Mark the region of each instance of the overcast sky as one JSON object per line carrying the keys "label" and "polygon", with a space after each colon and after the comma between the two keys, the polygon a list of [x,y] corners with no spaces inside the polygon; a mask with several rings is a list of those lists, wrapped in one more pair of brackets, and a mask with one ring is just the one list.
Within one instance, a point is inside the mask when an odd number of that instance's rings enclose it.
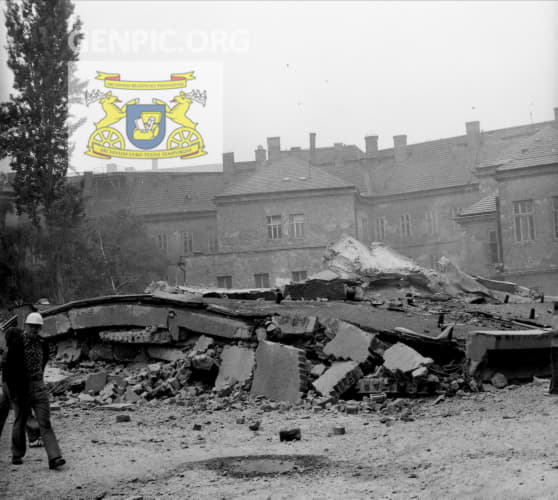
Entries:
{"label": "overcast sky", "polygon": [[[183,71],[181,64],[195,65],[195,61],[215,61],[223,63],[223,151],[234,151],[237,160],[253,160],[254,149],[269,136],[281,136],[282,147],[307,146],[309,131],[316,131],[318,147],[340,142],[364,147],[364,135],[378,134],[381,148],[393,146],[393,135],[406,134],[410,143],[464,134],[466,121],[479,120],[483,131],[550,119],[558,102],[558,2],[464,2],[234,2],[77,1],[76,11],[82,19],[87,42],[81,53],[82,61],[96,61],[118,73],[118,62],[145,61],[146,79],[166,79],[168,75],[151,75],[149,63],[155,61],[177,62],[177,71]],[[8,98],[10,77],[2,51],[2,84],[0,99]],[[164,166],[178,166],[177,160],[164,160]],[[2,22],[2,39],[7,36]]]}

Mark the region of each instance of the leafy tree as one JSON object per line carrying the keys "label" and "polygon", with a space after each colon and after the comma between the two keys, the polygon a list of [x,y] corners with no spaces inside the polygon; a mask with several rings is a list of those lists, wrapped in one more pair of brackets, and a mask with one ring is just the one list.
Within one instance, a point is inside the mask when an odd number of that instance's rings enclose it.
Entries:
{"label": "leafy tree", "polygon": [[68,163],[68,94],[71,75],[68,64],[77,60],[81,35],[81,21],[73,18],[74,7],[70,0],[7,0],[6,15],[8,65],[14,76],[14,93],[10,95],[10,101],[0,106],[1,141],[0,148],[4,154],[11,157],[11,166],[15,173],[14,186],[18,213],[26,212],[36,226],[40,225],[42,215],[48,229],[52,217],[56,217],[56,201],[64,187]]}
{"label": "leafy tree", "polygon": [[148,234],[140,219],[124,209],[99,218],[89,223],[89,239],[91,250],[91,254],[95,254],[97,274],[102,280],[101,290],[96,286],[100,293],[141,292],[150,281],[160,278],[166,271],[167,261]]}

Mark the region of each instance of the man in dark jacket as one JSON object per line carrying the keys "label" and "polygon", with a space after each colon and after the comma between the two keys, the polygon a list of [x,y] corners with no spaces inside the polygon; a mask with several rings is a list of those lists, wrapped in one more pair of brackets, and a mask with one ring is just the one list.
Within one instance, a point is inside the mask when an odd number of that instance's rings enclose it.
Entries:
{"label": "man in dark jacket", "polygon": [[[17,327],[9,327],[5,333],[6,349],[3,353],[0,349],[0,373],[2,373],[2,385],[0,389],[0,437],[11,407],[11,402],[10,393],[6,379],[10,377],[10,370],[8,367],[8,354],[7,350],[14,339],[15,339],[23,333]],[[27,435],[30,443],[30,447],[41,446],[41,441],[39,427],[37,421],[31,414],[26,424]]]}
{"label": "man in dark jacket", "polygon": [[34,410],[39,426],[44,446],[48,456],[50,469],[55,469],[65,464],[55,435],[51,425],[50,414],[49,394],[43,380],[44,369],[48,360],[49,352],[48,347],[39,335],[43,322],[42,316],[37,311],[28,315],[25,321],[24,332],[14,340],[8,350],[7,373],[8,377],[6,381],[11,395],[14,403],[15,417],[12,439],[12,463],[17,465],[21,464],[26,451],[25,424],[32,410]]}

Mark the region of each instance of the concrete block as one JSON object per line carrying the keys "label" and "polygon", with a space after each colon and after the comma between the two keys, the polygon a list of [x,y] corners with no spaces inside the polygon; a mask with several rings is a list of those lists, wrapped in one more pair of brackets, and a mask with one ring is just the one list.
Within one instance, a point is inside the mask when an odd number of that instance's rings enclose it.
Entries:
{"label": "concrete block", "polygon": [[239,320],[226,317],[215,314],[189,311],[183,310],[175,310],[173,317],[169,318],[169,329],[174,338],[183,340],[179,334],[181,328],[187,332],[193,332],[217,337],[233,339],[244,339],[252,337],[248,323]]}
{"label": "concrete block", "polygon": [[408,373],[422,366],[428,366],[434,361],[430,358],[426,358],[421,355],[415,350],[405,344],[399,342],[388,348],[384,353],[384,367],[392,372],[399,371],[403,373]]}
{"label": "concrete block", "polygon": [[72,327],[69,319],[66,313],[59,313],[59,314],[44,317],[44,323],[43,328],[41,331],[41,337],[54,337],[58,335],[63,335],[69,332]]}
{"label": "concrete block", "polygon": [[221,354],[221,362],[219,372],[215,384],[215,389],[221,390],[238,382],[243,383],[251,378],[254,367],[255,359],[255,352],[251,349],[235,346],[225,346]]}
{"label": "concrete block", "polygon": [[299,401],[306,382],[306,361],[304,351],[293,347],[267,341],[261,341],[256,351],[256,366],[251,391],[251,395],[261,395],[273,400],[297,402]]}
{"label": "concrete block", "polygon": [[357,362],[351,361],[333,363],[331,367],[319,378],[312,384],[316,391],[325,396],[338,396],[344,393],[358,381],[364,375]]}
{"label": "concrete block", "polygon": [[204,335],[201,335],[197,340],[192,349],[193,352],[202,353],[206,352],[209,347],[213,345],[214,341],[215,340],[210,337],[208,337]]}
{"label": "concrete block", "polygon": [[283,315],[276,315],[272,317],[272,322],[275,327],[278,328],[283,336],[298,335],[312,335],[316,330],[318,325],[317,318],[313,316]]}
{"label": "concrete block", "polygon": [[320,363],[318,364],[313,366],[310,372],[311,375],[315,377],[318,377],[322,375],[325,371],[327,367],[324,364]]}
{"label": "concrete block", "polygon": [[107,383],[107,374],[104,372],[99,372],[91,374],[87,377],[85,383],[85,392],[89,393],[91,391],[96,394],[101,392]]}
{"label": "concrete block", "polygon": [[203,353],[204,354],[195,354],[189,358],[191,363],[192,368],[199,370],[209,371],[217,364],[215,359],[207,354]]}
{"label": "concrete block", "polygon": [[163,361],[172,362],[182,359],[186,358],[187,354],[180,349],[176,348],[157,346],[147,346],[147,353],[151,358]]}
{"label": "concrete block", "polygon": [[141,399],[133,390],[129,389],[127,389],[123,396],[123,400],[130,403],[134,403]]}
{"label": "concrete block", "polygon": [[339,359],[355,361],[361,363],[369,359],[371,348],[372,350],[377,342],[375,335],[364,331],[357,327],[344,321],[335,319],[328,319],[321,322],[335,335],[331,341],[325,345],[323,350],[325,354],[334,356]]}
{"label": "concrete block", "polygon": [[56,343],[57,348],[56,357],[59,361],[66,363],[77,362],[81,358],[82,354],[82,350],[81,346],[76,339],[65,339]]}
{"label": "concrete block", "polygon": [[72,309],[68,313],[71,325],[74,330],[79,330],[91,328],[103,328],[123,326],[140,327],[154,326],[163,329],[167,328],[168,309],[164,307],[140,305],[134,304],[108,304],[103,305]]}

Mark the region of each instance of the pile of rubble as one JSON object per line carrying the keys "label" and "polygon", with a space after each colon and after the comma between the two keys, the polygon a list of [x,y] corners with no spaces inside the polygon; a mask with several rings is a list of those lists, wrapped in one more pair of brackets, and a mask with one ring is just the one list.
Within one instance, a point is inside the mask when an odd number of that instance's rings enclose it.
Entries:
{"label": "pile of rubble", "polygon": [[[209,398],[218,406],[251,397],[292,404],[307,404],[319,408],[349,400],[373,409],[392,398],[426,395],[456,395],[483,390],[483,382],[491,381],[494,386],[503,387],[508,383],[505,374],[485,365],[488,356],[499,344],[517,348],[519,335],[527,328],[528,345],[546,349],[552,335],[546,325],[535,321],[534,307],[527,318],[508,319],[487,308],[499,302],[497,295],[447,261],[445,274],[423,269],[383,245],[374,245],[370,251],[357,241],[347,237],[328,249],[326,260],[329,269],[301,284],[294,284],[284,290],[236,291],[253,300],[240,300],[207,291],[198,293],[160,283],[149,288],[149,293],[101,297],[73,302],[42,311],[45,319],[43,334],[51,344],[56,360],[68,370],[47,373],[52,393],[65,402],[131,405],[154,400],[167,400],[181,404],[196,398],[199,403]],[[529,375],[548,375],[549,363],[544,361]],[[470,298],[490,298],[488,306]],[[2,328],[15,323],[12,317]],[[307,300],[320,293],[315,302]],[[292,300],[299,293],[301,301]]]}

